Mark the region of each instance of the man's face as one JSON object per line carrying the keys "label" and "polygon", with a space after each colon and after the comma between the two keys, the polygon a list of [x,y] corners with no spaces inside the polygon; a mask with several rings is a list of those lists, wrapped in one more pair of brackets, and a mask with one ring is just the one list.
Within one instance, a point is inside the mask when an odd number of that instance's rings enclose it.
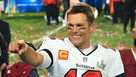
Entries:
{"label": "man's face", "polygon": [[68,33],[70,41],[76,46],[79,47],[85,47],[85,44],[86,46],[89,42],[90,44],[90,40],[89,36],[90,38],[90,33],[92,29],[91,30],[91,26],[87,20],[87,18],[85,14],[81,13],[76,13],[78,14],[69,14],[67,19],[68,23]]}

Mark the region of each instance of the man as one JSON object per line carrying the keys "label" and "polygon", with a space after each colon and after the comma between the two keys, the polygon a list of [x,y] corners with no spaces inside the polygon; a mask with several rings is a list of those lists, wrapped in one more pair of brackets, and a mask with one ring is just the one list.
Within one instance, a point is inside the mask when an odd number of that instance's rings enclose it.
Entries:
{"label": "man", "polygon": [[1,52],[0,59],[0,68],[2,72],[2,77],[3,77],[5,70],[5,68],[8,64],[8,48],[11,38],[10,40],[11,37],[9,24],[7,22],[0,20],[0,46],[1,50],[0,54]]}
{"label": "man", "polygon": [[4,38],[7,43],[7,45],[9,45],[11,38],[10,27],[8,23],[2,20],[0,20],[0,31],[4,37]]}
{"label": "man", "polygon": [[127,48],[120,50],[120,54],[123,62],[125,74],[125,77],[135,77],[136,75],[135,76],[136,72],[136,26],[134,26],[134,28],[132,30],[132,37],[134,41],[134,43],[133,48]]}
{"label": "man", "polygon": [[127,28],[128,29],[127,27],[129,23],[130,20],[130,30],[131,32],[134,27],[135,23],[135,15],[136,11],[135,13],[136,5],[136,0],[125,0],[124,5],[124,20],[123,25],[124,25],[123,29],[124,33],[127,33],[128,32]]}
{"label": "man", "polygon": [[[112,16],[113,19],[112,20],[113,24],[116,24],[120,22],[121,21],[122,23],[123,19],[123,12],[122,14],[123,8],[123,0],[113,0],[113,3],[114,12]],[[112,0],[111,0],[111,1],[112,1]]]}
{"label": "man", "polygon": [[55,20],[57,25],[58,23],[59,25],[58,15],[59,17],[59,6],[58,8],[59,1],[57,0],[43,0],[43,4],[44,4],[46,10],[47,20],[47,25],[51,25],[51,20]]}
{"label": "man", "polygon": [[25,44],[23,40],[16,42],[10,44],[10,50],[11,52],[18,53],[24,62],[31,64],[34,66],[48,68],[48,76],[51,77],[119,77],[123,74],[124,70],[123,69],[123,65],[120,58],[116,53],[116,52],[110,49],[104,48],[103,46],[99,45],[94,45],[91,43],[90,42],[90,35],[93,31],[94,25],[94,17],[92,9],[93,8],[88,5],[83,3],[79,3],[77,4],[72,6],[67,12],[67,18],[68,38],[64,38],[64,40],[55,39],[53,40],[49,38],[48,38],[45,40],[43,42],[40,48],[36,52],[26,44]]}
{"label": "man", "polygon": [[70,2],[70,7],[80,2],[80,0],[69,0]]}
{"label": "man", "polygon": [[8,54],[7,50],[8,52],[7,44],[2,34],[1,33],[0,31],[0,70],[1,74],[0,77],[3,77],[5,70],[6,67],[8,63]]}
{"label": "man", "polygon": [[63,19],[65,16],[65,14],[68,9],[70,6],[70,0],[63,0],[63,4],[64,10]]}

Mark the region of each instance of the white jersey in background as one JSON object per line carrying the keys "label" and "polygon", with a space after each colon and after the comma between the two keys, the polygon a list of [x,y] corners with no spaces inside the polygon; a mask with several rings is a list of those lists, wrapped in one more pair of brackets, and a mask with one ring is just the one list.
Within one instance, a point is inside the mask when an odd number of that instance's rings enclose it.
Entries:
{"label": "white jersey in background", "polygon": [[119,54],[118,54],[114,51],[111,49],[104,48],[103,46],[99,45],[97,45],[95,49],[92,49],[94,50],[87,48],[89,49],[82,50],[86,53],[84,53],[77,48],[72,44],[68,38],[66,38],[63,40],[56,39],[54,40],[48,39],[44,41],[43,42],[43,43],[37,52],[43,55],[44,55],[44,62],[38,67],[44,68],[48,68],[49,77],[114,77],[123,73],[124,73],[123,66],[123,65],[120,58]]}

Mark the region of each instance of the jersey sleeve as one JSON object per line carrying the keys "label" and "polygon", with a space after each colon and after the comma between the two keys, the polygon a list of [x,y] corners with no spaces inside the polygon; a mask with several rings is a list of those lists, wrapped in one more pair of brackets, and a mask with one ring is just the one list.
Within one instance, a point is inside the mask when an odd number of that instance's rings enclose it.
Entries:
{"label": "jersey sleeve", "polygon": [[42,44],[38,50],[37,49],[38,53],[39,53],[44,56],[44,59],[42,64],[40,65],[43,67],[47,68],[52,67],[55,63],[56,65],[56,63],[58,59],[58,55],[59,49],[63,48],[63,44],[64,44],[62,40],[56,39],[47,39],[45,40],[44,40]]}
{"label": "jersey sleeve", "polygon": [[52,62],[52,60],[50,56],[47,52],[47,51],[42,50],[42,51],[37,52],[42,55],[44,57],[43,60],[42,64],[37,67],[41,68],[49,68],[51,66]]}
{"label": "jersey sleeve", "polygon": [[48,68],[52,65],[53,61],[53,57],[51,52],[48,48],[48,47],[47,43],[48,45],[47,41],[43,41],[42,46],[41,44],[40,48],[36,51],[44,57],[43,60],[42,64],[37,67],[41,68]]}
{"label": "jersey sleeve", "polygon": [[[123,63],[122,63],[120,55],[118,50],[115,51],[113,51],[114,52],[110,55],[112,56],[108,58],[110,58],[110,62],[107,63],[109,63],[106,68],[109,73],[109,76],[114,77],[121,77],[119,76],[124,74],[124,70]],[[112,50],[110,51],[112,52]]]}

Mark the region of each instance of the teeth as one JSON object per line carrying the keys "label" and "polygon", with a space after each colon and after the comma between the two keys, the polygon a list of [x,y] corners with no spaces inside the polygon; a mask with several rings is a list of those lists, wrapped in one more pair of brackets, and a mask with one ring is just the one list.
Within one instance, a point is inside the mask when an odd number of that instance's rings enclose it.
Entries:
{"label": "teeth", "polygon": [[79,35],[75,35],[72,37],[81,37]]}
{"label": "teeth", "polygon": [[74,36],[72,37],[80,37],[80,33],[76,33],[72,35]]}
{"label": "teeth", "polygon": [[81,36],[78,34],[74,35],[72,36]]}

